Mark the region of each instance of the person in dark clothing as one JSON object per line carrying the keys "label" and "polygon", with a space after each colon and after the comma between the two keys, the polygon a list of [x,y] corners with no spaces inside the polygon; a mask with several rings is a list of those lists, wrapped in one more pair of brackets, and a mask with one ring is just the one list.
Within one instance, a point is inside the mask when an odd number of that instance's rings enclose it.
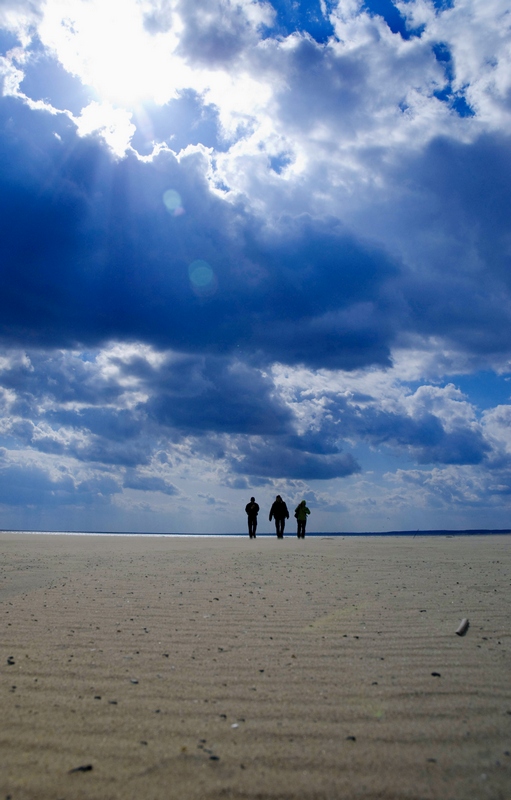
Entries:
{"label": "person in dark clothing", "polygon": [[285,525],[285,520],[289,518],[289,514],[286,503],[282,499],[280,495],[277,495],[275,500],[271,508],[269,516],[270,522],[274,517],[277,538],[283,538]]}
{"label": "person in dark clothing", "polygon": [[246,506],[245,510],[247,514],[248,520],[248,529],[250,538],[256,538],[257,521],[257,517],[259,510],[259,505],[255,502],[255,498],[251,496],[250,502]]}
{"label": "person in dark clothing", "polygon": [[302,500],[295,510],[295,517],[297,520],[297,538],[305,538],[305,531],[306,527],[307,517],[310,513],[310,511],[306,505],[306,501]]}

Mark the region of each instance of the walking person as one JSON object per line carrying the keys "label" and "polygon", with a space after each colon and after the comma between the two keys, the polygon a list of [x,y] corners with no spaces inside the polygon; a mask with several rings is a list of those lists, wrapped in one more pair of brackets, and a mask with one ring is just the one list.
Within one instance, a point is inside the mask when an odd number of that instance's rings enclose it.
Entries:
{"label": "walking person", "polygon": [[310,513],[310,511],[306,505],[306,501],[302,500],[296,508],[295,511],[295,516],[297,520],[297,538],[305,538],[305,533],[306,527],[307,517]]}
{"label": "walking person", "polygon": [[259,510],[259,505],[255,502],[255,498],[251,496],[250,502],[246,505],[245,510],[247,514],[248,522],[248,526],[249,538],[256,538],[257,521],[257,517]]}
{"label": "walking person", "polygon": [[277,495],[275,500],[271,508],[269,516],[270,522],[274,517],[277,538],[283,538],[284,536],[285,520],[290,518],[286,503],[282,499],[280,495]]}

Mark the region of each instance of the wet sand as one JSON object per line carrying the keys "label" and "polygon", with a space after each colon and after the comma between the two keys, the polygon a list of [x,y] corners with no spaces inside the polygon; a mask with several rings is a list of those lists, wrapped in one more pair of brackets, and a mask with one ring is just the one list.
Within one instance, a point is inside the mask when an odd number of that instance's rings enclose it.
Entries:
{"label": "wet sand", "polygon": [[[212,539],[0,534],[0,743],[0,800],[222,800],[231,798],[267,800],[508,800],[511,796],[511,536],[386,538]],[[465,637],[454,634],[463,617],[471,621]]]}

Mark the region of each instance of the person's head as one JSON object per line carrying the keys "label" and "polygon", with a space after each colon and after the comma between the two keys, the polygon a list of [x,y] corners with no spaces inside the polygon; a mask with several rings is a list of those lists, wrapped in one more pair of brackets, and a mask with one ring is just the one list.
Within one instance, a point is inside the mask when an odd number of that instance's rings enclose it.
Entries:
{"label": "person's head", "polygon": [[255,497],[252,497],[250,498],[251,502],[255,502]]}
{"label": "person's head", "polygon": [[277,495],[276,497],[276,501],[282,501],[282,499],[280,495]]}
{"label": "person's head", "polygon": [[306,501],[304,500],[302,500],[300,504],[301,505],[306,505]]}

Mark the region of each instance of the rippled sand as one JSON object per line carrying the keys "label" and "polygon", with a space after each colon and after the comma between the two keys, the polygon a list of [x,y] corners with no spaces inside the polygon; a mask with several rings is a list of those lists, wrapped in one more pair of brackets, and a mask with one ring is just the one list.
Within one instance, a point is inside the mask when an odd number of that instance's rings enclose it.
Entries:
{"label": "rippled sand", "polygon": [[[440,538],[380,538],[192,539],[96,536],[86,537],[0,534],[0,713],[0,800],[168,800],[220,800],[226,798],[329,800],[509,800],[511,796],[511,538],[503,536]],[[454,635],[463,617],[471,621],[465,637]]]}

